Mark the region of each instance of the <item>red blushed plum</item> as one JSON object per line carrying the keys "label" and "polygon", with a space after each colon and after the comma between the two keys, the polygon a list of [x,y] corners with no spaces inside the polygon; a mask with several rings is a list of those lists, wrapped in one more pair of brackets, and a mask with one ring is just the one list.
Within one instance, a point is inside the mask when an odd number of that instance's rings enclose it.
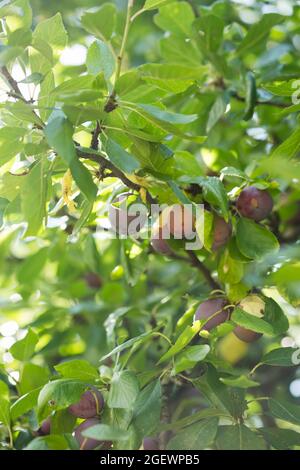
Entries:
{"label": "red blushed plum", "polygon": [[89,288],[97,290],[101,288],[102,284],[102,280],[98,274],[93,272],[87,272],[84,277],[87,285],[88,285]]}
{"label": "red blushed plum", "polygon": [[143,440],[142,449],[147,451],[150,450],[159,450],[159,444],[158,439],[150,437],[145,437]]}
{"label": "red blushed plum", "polygon": [[190,239],[194,238],[195,234],[195,218],[190,208],[179,204],[175,204],[171,206],[164,209],[160,217],[160,224],[163,228],[165,226],[169,228],[170,234],[174,236],[174,238],[179,239]]}
{"label": "red blushed plum", "polygon": [[104,400],[102,395],[97,389],[93,389],[88,391],[84,392],[79,401],[79,402],[69,406],[69,412],[74,416],[80,418],[90,418],[98,416],[104,405]]}
{"label": "red blushed plum", "polygon": [[[194,320],[200,320],[207,319],[213,315],[217,314],[204,325],[202,329],[209,331],[229,319],[230,314],[228,309],[224,310],[225,305],[226,307],[227,301],[222,298],[218,298],[214,299],[209,299],[201,303],[195,313]],[[216,314],[218,312],[220,313]]]}
{"label": "red blushed plum", "polygon": [[112,228],[117,234],[122,235],[134,235],[141,230],[141,228],[145,225],[147,218],[146,212],[139,213],[138,211],[131,214],[130,209],[131,204],[129,198],[133,198],[133,195],[129,193],[122,193],[116,197],[111,205],[110,204],[108,217]]}
{"label": "red blushed plum", "polygon": [[246,342],[247,343],[251,343],[257,341],[262,335],[253,331],[240,326],[237,326],[233,331],[237,338],[238,338],[242,341]]}
{"label": "red blushed plum", "polygon": [[232,228],[230,223],[228,223],[222,218],[218,216],[215,216],[214,219],[213,240],[212,248],[214,251],[218,249],[227,243],[231,236],[232,232]]}
{"label": "red blushed plum", "polygon": [[80,448],[80,450],[92,450],[104,443],[103,442],[83,436],[82,432],[98,424],[100,424],[100,421],[96,418],[91,418],[82,422],[79,426],[75,428],[75,438]]}
{"label": "red blushed plum", "polygon": [[237,202],[237,208],[240,214],[244,217],[252,219],[258,222],[264,219],[269,215],[272,210],[273,206],[273,202],[272,198],[269,193],[265,190],[261,190],[253,186],[249,186],[242,191],[239,196]]}
{"label": "red blushed plum", "polygon": [[42,422],[40,427],[37,432],[38,435],[41,436],[49,435],[51,431],[51,418],[49,417]]}
{"label": "red blushed plum", "polygon": [[[264,314],[265,307],[265,303],[258,295],[254,294],[250,294],[241,301],[239,305],[244,311],[258,318],[262,318]],[[258,340],[262,335],[258,333],[238,325],[233,331],[237,338],[247,343],[251,343]]]}
{"label": "red blushed plum", "polygon": [[173,253],[171,248],[168,243],[168,242],[164,237],[163,229],[161,227],[157,227],[153,229],[151,237],[151,245],[154,250],[155,251],[160,254],[167,256],[171,256]]}

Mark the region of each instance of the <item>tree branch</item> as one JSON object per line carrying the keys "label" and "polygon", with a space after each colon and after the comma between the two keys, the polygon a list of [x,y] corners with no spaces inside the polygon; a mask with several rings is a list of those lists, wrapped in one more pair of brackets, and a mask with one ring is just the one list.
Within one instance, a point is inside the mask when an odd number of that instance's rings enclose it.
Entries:
{"label": "tree branch", "polygon": [[[2,66],[0,69],[0,72],[7,82],[11,90],[11,91],[10,95],[13,97],[22,101],[29,106],[30,106],[30,102],[26,100],[22,93],[16,80],[13,78],[11,74],[8,70],[6,66]],[[39,124],[35,124],[37,128],[42,129],[43,129],[44,125],[43,121],[41,119],[38,115],[34,110],[30,108],[32,113],[37,121],[41,123]]]}
{"label": "tree branch", "polygon": [[[284,109],[290,106],[289,104],[284,103],[276,101],[266,101],[256,100],[255,104],[256,106],[261,105],[276,107],[282,108]],[[231,94],[232,97],[241,102],[245,102],[245,98],[238,95],[239,94],[235,92]]]}
{"label": "tree branch", "polygon": [[220,285],[213,279],[209,270],[198,258],[194,252],[195,251],[186,250],[186,252],[190,259],[191,264],[195,267],[201,272],[208,283],[212,289],[220,289]]}
{"label": "tree branch", "polygon": [[[84,152],[84,150],[77,147],[76,150],[79,158],[87,159],[95,162],[99,164],[103,168],[107,169],[111,172],[111,176],[115,177],[121,180],[125,186],[138,192],[143,188],[139,185],[133,182],[120,170],[109,160],[103,155],[98,152],[96,153]],[[149,204],[157,204],[157,202],[151,195],[147,190],[146,194],[147,200]]]}

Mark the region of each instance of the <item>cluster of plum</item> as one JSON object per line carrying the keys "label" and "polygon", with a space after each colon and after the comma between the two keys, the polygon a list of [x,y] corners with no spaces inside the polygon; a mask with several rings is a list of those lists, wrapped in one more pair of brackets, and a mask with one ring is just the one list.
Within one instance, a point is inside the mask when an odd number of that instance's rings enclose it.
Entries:
{"label": "cluster of plum", "polygon": [[[231,309],[226,307],[228,303],[225,298],[220,297],[218,298],[214,298],[208,299],[201,303],[197,309],[194,316],[194,320],[206,321],[202,329],[208,331],[225,322],[230,319]],[[257,295],[253,294],[250,294],[239,303],[239,307],[248,313],[259,318],[263,317],[264,313],[265,305],[264,301]],[[261,334],[255,332],[240,326],[236,326],[232,332],[241,340],[248,343],[253,342],[260,338]]]}
{"label": "cluster of plum", "polygon": [[[74,432],[75,438],[81,450],[91,450],[103,444],[97,440],[84,437],[82,433],[89,428],[100,423],[99,417],[104,405],[104,400],[102,394],[96,388],[92,388],[84,392],[78,402],[69,406],[68,410],[70,414],[77,418],[84,419],[75,429]],[[51,417],[49,417],[43,421],[38,431],[38,435],[43,436],[47,435],[51,433]]]}
{"label": "cluster of plum", "polygon": [[[174,253],[165,234],[168,234],[176,239],[184,239],[191,240],[195,235],[195,226],[196,220],[191,210],[179,204],[175,204],[162,211],[152,228],[151,237],[151,244],[153,249],[158,253],[167,256],[172,256]],[[128,210],[132,196],[130,193],[121,193],[113,202],[109,210],[109,219],[112,227],[118,234],[127,235],[132,235],[130,226],[135,233],[139,231],[145,223],[147,218],[147,214],[131,214]],[[236,203],[237,209],[241,216],[246,217],[258,222],[266,218],[273,208],[273,201],[268,191],[259,189],[254,186],[249,186],[241,191]],[[230,238],[232,233],[232,226],[221,217],[214,212],[213,219],[212,249],[215,251],[226,244]],[[139,216],[139,224],[134,223]]]}

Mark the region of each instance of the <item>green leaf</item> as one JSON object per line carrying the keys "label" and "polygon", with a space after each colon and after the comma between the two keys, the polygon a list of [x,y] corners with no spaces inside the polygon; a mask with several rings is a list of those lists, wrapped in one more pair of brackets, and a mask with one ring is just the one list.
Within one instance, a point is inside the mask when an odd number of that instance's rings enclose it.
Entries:
{"label": "green leaf", "polygon": [[295,85],[295,81],[293,78],[292,80],[284,81],[277,81],[265,83],[262,84],[262,88],[273,94],[278,96],[287,97],[292,96],[295,92],[296,90]]}
{"label": "green leaf", "polygon": [[46,263],[48,254],[48,247],[44,247],[36,253],[26,258],[24,262],[21,264],[20,268],[17,272],[17,276],[18,280],[21,284],[25,284],[32,283],[39,275]]}
{"label": "green leaf", "polygon": [[272,165],[277,159],[282,159],[285,161],[291,159],[297,155],[300,149],[300,127],[297,127],[293,133],[281,144],[273,151],[268,161],[268,166]]}
{"label": "green leaf", "polygon": [[268,37],[271,30],[273,26],[282,22],[284,18],[280,15],[273,13],[262,15],[262,19],[251,26],[243,40],[239,46],[236,52],[239,56],[243,56],[248,53],[254,51],[257,46],[263,47],[265,41]]}
{"label": "green leaf", "polygon": [[260,259],[264,257],[268,254],[277,251],[279,248],[279,244],[277,238],[267,228],[252,221],[244,218],[239,218],[237,225],[237,231],[236,235],[237,245],[242,254],[247,257],[251,259]]}
{"label": "green leaf", "polygon": [[42,82],[40,86],[40,91],[38,99],[38,103],[40,115],[43,121],[47,121],[52,112],[52,109],[55,105],[55,96],[51,93],[55,87],[55,82],[53,73],[50,71],[46,76]]}
{"label": "green leaf", "polygon": [[194,386],[205,396],[214,407],[220,410],[223,410],[232,414],[234,413],[233,401],[226,386],[221,382],[216,370],[213,366],[209,365],[206,374],[199,378],[193,381]]}
{"label": "green leaf", "polygon": [[279,305],[272,298],[264,297],[265,305],[264,318],[267,322],[271,324],[273,328],[275,334],[283,334],[288,330],[289,326],[289,322],[283,311]]}
{"label": "green leaf", "polygon": [[181,138],[199,143],[203,143],[205,141],[205,137],[201,136],[195,136],[182,132],[178,127],[173,124],[169,122],[164,121],[145,110],[138,105],[131,103],[122,106],[131,110],[159,129],[164,132]]}
{"label": "green leaf", "polygon": [[281,400],[279,401],[272,398],[269,401],[269,408],[271,413],[273,417],[298,425],[300,425],[300,406]]}
{"label": "green leaf", "polygon": [[259,431],[263,436],[266,441],[274,448],[280,450],[285,450],[300,445],[300,433],[294,431],[290,429],[281,429],[276,427],[272,428],[260,428]]}
{"label": "green leaf", "polygon": [[66,378],[72,378],[81,380],[86,381],[94,382],[95,380],[99,378],[99,374],[96,368],[91,365],[88,361],[84,360],[75,359],[69,361],[63,362],[55,366],[54,367],[57,372],[62,376]]}
{"label": "green leaf", "polygon": [[24,28],[19,28],[8,35],[8,45],[13,46],[21,46],[25,48],[31,43],[32,37],[32,33],[30,29]]}
{"label": "green leaf", "polygon": [[177,433],[169,442],[167,446],[167,450],[199,450],[208,448],[213,442],[217,433],[218,425],[218,418],[210,418],[201,421],[185,428]]}
{"label": "green leaf", "polygon": [[175,358],[175,362],[174,367],[172,371],[172,375],[175,375],[187,369],[191,369],[197,364],[205,359],[210,350],[209,345],[196,345],[194,346],[189,346],[181,353]]}
{"label": "green leaf", "polygon": [[47,368],[28,362],[23,365],[20,375],[19,383],[18,388],[19,391],[22,395],[27,393],[34,389],[39,388],[48,382],[49,378],[49,372]]}
{"label": "green leaf", "polygon": [[193,22],[195,18],[192,7],[186,2],[174,2],[169,5],[163,6],[160,8],[159,13],[155,15],[154,20],[157,26],[166,31],[173,33],[174,35],[178,35],[186,37],[190,37],[192,29],[191,27]]}
{"label": "green leaf", "polygon": [[55,434],[57,435],[69,433],[72,433],[76,422],[76,417],[70,414],[68,409],[64,409],[62,410],[57,410],[53,416],[51,416],[51,434]]}
{"label": "green leaf", "polygon": [[100,40],[96,40],[91,45],[88,50],[86,63],[88,72],[92,75],[97,75],[102,72],[103,72],[105,79],[109,80],[113,73],[115,68],[115,61],[113,56],[107,44]]}
{"label": "green leaf", "polygon": [[100,441],[108,441],[125,440],[129,438],[129,433],[123,429],[119,429],[109,425],[105,424],[97,424],[92,426],[87,429],[82,433],[84,437],[94,439]]}
{"label": "green leaf", "polygon": [[44,77],[42,74],[38,73],[34,73],[27,76],[22,80],[21,79],[20,83],[24,83],[26,84],[30,83],[39,84],[43,81]]}
{"label": "green leaf", "polygon": [[0,398],[0,423],[1,423],[5,426],[10,427],[10,406],[9,401],[4,398],[1,395]]}
{"label": "green leaf", "polygon": [[119,168],[123,172],[131,174],[141,167],[140,166],[139,162],[130,154],[126,151],[116,142],[111,139],[108,139],[106,145],[106,152],[109,158],[115,166]]}
{"label": "green leaf", "polygon": [[223,450],[265,450],[266,448],[265,442],[261,436],[244,425],[231,425],[227,426],[220,426],[218,430],[217,438],[216,440],[218,449]]}
{"label": "green leaf", "polygon": [[33,39],[34,43],[39,43],[41,40],[50,46],[53,52],[53,57],[57,59],[60,53],[65,47],[67,43],[67,33],[64,27],[61,15],[62,14],[58,13],[50,18],[45,20],[38,23],[33,33]]}
{"label": "green leaf", "polygon": [[272,326],[264,320],[258,317],[246,312],[240,308],[236,307],[233,312],[230,319],[240,326],[258,333],[269,335],[273,335],[274,334]]}
{"label": "green leaf", "polygon": [[28,224],[25,236],[32,236],[37,235],[42,226],[46,213],[46,205],[48,186],[48,179],[49,175],[48,171],[49,165],[49,161],[42,158],[31,169],[28,175],[24,177],[23,183],[21,187],[21,206],[23,215]]}
{"label": "green leaf", "polygon": [[32,21],[32,12],[30,4],[27,0],[19,0],[15,1],[10,1],[8,5],[5,4],[9,2],[1,2],[0,16],[5,18],[9,31],[14,31],[19,28],[25,28],[27,29],[31,27]]}
{"label": "green leaf", "polygon": [[27,333],[25,337],[22,339],[13,344],[10,349],[10,352],[14,358],[20,361],[26,361],[30,359],[34,352],[39,339],[38,335],[30,328]]}
{"label": "green leaf", "polygon": [[141,108],[143,109],[148,113],[158,119],[162,121],[168,122],[172,124],[186,124],[190,123],[194,121],[199,117],[195,114],[191,115],[182,114],[171,112],[165,110],[152,105],[142,104],[138,103],[136,106]]}
{"label": "green leaf", "polygon": [[272,350],[264,355],[259,363],[272,366],[289,367],[297,365],[294,358],[297,352],[299,356],[299,349],[295,348],[287,347],[277,348]]}
{"label": "green leaf", "polygon": [[0,49],[0,65],[1,67],[7,65],[21,55],[23,51],[23,48],[19,47],[9,46],[1,46]]}
{"label": "green leaf", "polygon": [[52,450],[66,450],[68,447],[68,443],[65,437],[61,435],[55,435],[54,434],[50,435],[41,437],[38,437],[32,440],[24,449],[25,450],[33,450],[38,451],[45,450],[43,451]]}
{"label": "green leaf", "polygon": [[200,322],[198,321],[193,324],[193,326],[187,326],[177,339],[175,343],[160,359],[158,363],[159,364],[166,361],[167,360],[174,356],[189,344],[194,337],[199,331],[201,327]]}
{"label": "green leaf", "polygon": [[206,127],[206,131],[208,134],[211,130],[222,117],[225,114],[229,100],[228,101],[228,96],[225,92],[217,97],[211,109],[210,110]]}
{"label": "green leaf", "polygon": [[199,179],[199,182],[203,188],[204,196],[205,200],[211,204],[219,208],[225,220],[228,221],[228,217],[229,213],[228,208],[228,198],[223,184],[218,177],[207,177],[205,178]]}
{"label": "green leaf", "polygon": [[207,69],[205,66],[189,67],[185,65],[171,64],[162,64],[150,63],[141,65],[138,69],[142,78],[148,78],[166,80],[183,80],[185,81],[190,80],[194,80],[202,78]]}
{"label": "green leaf", "polygon": [[139,391],[139,386],[138,381],[136,377],[132,372],[128,371],[123,371],[119,372],[115,372],[112,379],[109,393],[108,398],[108,406],[111,408],[121,408],[132,409],[137,398]]}
{"label": "green leaf", "polygon": [[133,416],[132,423],[135,428],[140,436],[147,436],[151,435],[155,432],[160,421],[161,409],[161,396],[162,394],[160,382],[159,380],[152,382],[145,387],[139,394],[136,400],[133,411]]}
{"label": "green leaf", "polygon": [[226,249],[222,254],[219,262],[218,269],[218,276],[220,280],[225,283],[232,284],[236,284],[241,281],[244,273],[244,267],[243,263],[235,259],[230,256],[229,250]]}
{"label": "green leaf", "polygon": [[73,125],[63,116],[59,115],[53,118],[47,125],[44,131],[47,140],[49,144],[58,154],[63,159],[70,169],[73,177],[79,188],[90,202],[95,199],[97,192],[97,188],[93,181],[91,174],[83,164],[79,161],[73,141]]}
{"label": "green leaf", "polygon": [[95,11],[90,12],[88,11],[83,14],[81,18],[81,22],[85,30],[100,39],[104,39],[109,40],[114,32],[116,21],[116,15],[117,13],[115,5],[111,3],[106,3],[99,8]]}
{"label": "green leaf", "polygon": [[245,389],[260,386],[260,383],[257,382],[250,379],[246,376],[244,375],[240,375],[242,376],[236,377],[220,378],[221,382],[228,386],[233,387],[235,387]]}
{"label": "green leaf", "polygon": [[15,156],[22,150],[23,144],[23,139],[27,131],[23,128],[13,127],[7,127],[0,128],[0,166],[4,164],[10,160]]}
{"label": "green leaf", "polygon": [[114,355],[121,352],[137,343],[142,343],[147,340],[153,335],[153,331],[149,331],[149,332],[144,333],[136,337],[134,337],[126,341],[115,348],[107,354],[101,358],[101,362],[105,361],[105,360]]}
{"label": "green leaf", "polygon": [[81,396],[88,387],[87,383],[76,379],[60,379],[48,383],[43,387],[39,394],[38,399],[38,413],[40,419],[46,418],[53,410],[58,410],[63,409],[74,403],[78,402]]}
{"label": "green leaf", "polygon": [[174,0],[146,0],[146,1],[144,5],[143,10],[150,10],[159,8],[168,3],[172,2]]}
{"label": "green leaf", "polygon": [[224,23],[222,19],[212,14],[208,14],[204,16],[197,19],[195,24],[195,28],[201,31],[197,38],[200,48],[205,54],[217,53],[221,45],[223,37]]}
{"label": "green leaf", "polygon": [[10,411],[12,420],[15,420],[32,409],[37,405],[39,393],[40,393],[41,387],[38,388],[29,392],[22,396],[12,404]]}

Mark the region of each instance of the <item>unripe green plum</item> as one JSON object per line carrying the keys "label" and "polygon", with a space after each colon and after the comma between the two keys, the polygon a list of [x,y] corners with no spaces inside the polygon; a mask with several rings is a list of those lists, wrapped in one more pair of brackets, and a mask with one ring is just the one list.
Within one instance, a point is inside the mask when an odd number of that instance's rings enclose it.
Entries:
{"label": "unripe green plum", "polygon": [[89,418],[84,421],[77,427],[76,427],[74,432],[75,434],[75,438],[80,448],[80,450],[92,450],[104,443],[100,441],[94,439],[88,438],[82,435],[83,431],[84,431],[98,424],[100,424],[100,421],[96,418]]}
{"label": "unripe green plum", "polygon": [[[241,309],[248,313],[253,315],[259,318],[262,318],[264,314],[265,304],[263,300],[257,295],[251,294],[241,301],[239,305]],[[262,336],[261,334],[248,329],[238,325],[233,331],[237,338],[247,343],[251,343],[257,340]]]}
{"label": "unripe green plum", "polygon": [[212,249],[215,250],[219,249],[219,248],[227,243],[231,236],[232,232],[232,228],[230,223],[228,223],[222,218],[216,215],[214,218],[213,239]]}
{"label": "unripe green plum", "polygon": [[259,189],[253,186],[250,186],[244,189],[243,189],[238,198],[237,203],[237,208],[240,214],[244,217],[252,219],[258,222],[264,219],[269,215],[272,210],[273,206],[273,200],[271,196],[268,191]]}
{"label": "unripe green plum", "polygon": [[78,403],[73,404],[69,406],[69,412],[74,416],[80,418],[91,418],[99,415],[104,405],[104,400],[102,395],[97,389],[88,390],[84,392],[80,399]]}
{"label": "unripe green plum", "polygon": [[[193,320],[202,320],[207,319],[214,314],[217,315],[212,318],[203,326],[203,330],[209,331],[224,322],[228,320],[230,315],[229,310],[224,308],[228,302],[223,298],[217,298],[213,299],[209,299],[201,303],[197,309]],[[217,314],[216,313],[216,312],[221,312]]]}
{"label": "unripe green plum", "polygon": [[141,228],[145,225],[147,218],[146,209],[141,213],[136,213],[130,214],[130,206],[135,202],[130,202],[130,198],[133,198],[133,195],[129,193],[122,193],[116,197],[110,206],[108,216],[112,228],[118,235],[134,235],[141,230]]}

